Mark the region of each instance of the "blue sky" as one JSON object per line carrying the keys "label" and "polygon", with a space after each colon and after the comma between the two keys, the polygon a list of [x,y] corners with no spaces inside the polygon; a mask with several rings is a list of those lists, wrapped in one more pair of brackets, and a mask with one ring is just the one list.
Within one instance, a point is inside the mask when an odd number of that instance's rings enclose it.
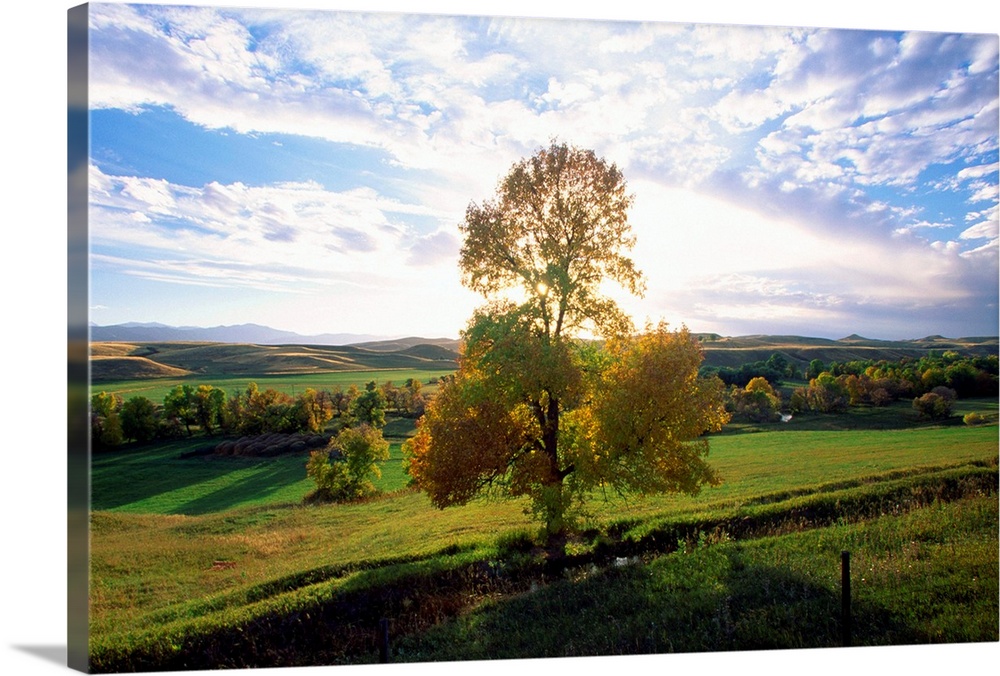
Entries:
{"label": "blue sky", "polygon": [[255,322],[302,333],[343,332],[385,335],[456,336],[481,299],[460,286],[457,262],[465,206],[490,198],[511,164],[555,138],[596,151],[622,169],[636,200],[629,219],[638,241],[632,255],[648,279],[644,298],[609,290],[641,325],[648,319],[726,335],[762,333],[840,337],[853,333],[885,339],[998,334],[998,39],[996,34],[749,26],[592,19],[567,20],[252,8],[91,4],[90,107],[91,320],[101,325],[137,320],[203,326]]}

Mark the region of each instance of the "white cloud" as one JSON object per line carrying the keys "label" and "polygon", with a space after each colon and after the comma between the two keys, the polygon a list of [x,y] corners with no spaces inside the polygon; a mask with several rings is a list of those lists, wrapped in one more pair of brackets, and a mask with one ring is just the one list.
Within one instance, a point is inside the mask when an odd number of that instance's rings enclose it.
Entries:
{"label": "white cloud", "polygon": [[628,31],[627,33],[611,36],[605,39],[600,43],[598,48],[601,52],[621,54],[638,54],[652,46],[660,33],[655,27],[649,24],[641,24],[633,30]]}
{"label": "white cloud", "polygon": [[967,200],[971,203],[982,202],[986,201],[997,202],[1000,197],[997,184],[992,184],[977,181],[970,186],[974,191]]}
{"label": "white cloud", "polygon": [[1000,164],[996,162],[989,164],[977,165],[960,170],[957,175],[958,180],[965,180],[984,177],[997,174],[1000,169]]}
{"label": "white cloud", "polygon": [[924,312],[940,303],[962,302],[972,296],[966,285],[972,271],[957,254],[959,249],[944,244],[928,248],[912,241],[827,235],[809,231],[807,224],[769,216],[704,195],[645,183],[632,185],[639,194],[631,220],[638,239],[633,258],[648,277],[650,291],[645,300],[621,299],[637,317],[664,317],[675,324],[724,326],[726,319],[760,318],[780,322],[795,316],[804,326],[810,318],[847,322],[849,307],[908,307],[914,312]]}
{"label": "white cloud", "polygon": [[968,228],[961,233],[960,239],[984,239],[986,238],[995,239],[1000,235],[1000,225],[995,221],[989,221],[980,223]]}
{"label": "white cloud", "polygon": [[[729,133],[741,134],[792,111],[762,147],[761,168],[772,174],[789,173],[798,183],[855,182],[862,184],[911,184],[931,161],[949,161],[983,132],[972,117],[989,97],[974,78],[988,61],[990,48],[974,43],[947,47],[938,35],[904,35],[898,43],[888,34],[731,26],[578,22],[571,32],[546,20],[493,19],[485,35],[468,23],[446,17],[409,17],[328,12],[314,13],[227,12],[222,20],[207,10],[171,10],[173,33],[151,42],[158,28],[154,18],[116,9],[94,19],[101,31],[93,65],[93,104],[131,109],[148,104],[171,105],[195,122],[209,127],[294,133],[387,149],[404,165],[452,174],[456,155],[496,154],[498,147],[512,160],[568,130],[595,147],[616,147],[692,184],[687,164],[676,157],[697,157],[704,178],[730,158],[727,139],[708,125],[714,118]],[[256,40],[234,17],[245,17],[262,27]],[[151,56],[137,61],[118,57],[119,48]],[[973,50],[978,67],[955,71]],[[525,104],[533,99],[549,105],[539,112]],[[854,128],[855,119],[875,118]]]}
{"label": "white cloud", "polygon": [[[138,112],[146,105],[168,106],[197,125],[240,132],[281,132],[382,149],[407,173],[409,201],[389,201],[371,189],[333,193],[312,182],[252,187],[236,181],[194,187],[171,184],[157,177],[91,175],[91,190],[99,219],[95,233],[102,246],[135,246],[207,261],[222,241],[234,264],[281,269],[269,282],[279,286],[297,278],[313,285],[323,270],[376,270],[387,279],[406,277],[407,263],[454,258],[458,241],[455,225],[468,201],[487,199],[512,162],[555,138],[594,148],[635,177],[637,229],[656,256],[642,251],[650,275],[672,293],[726,272],[775,285],[761,288],[788,291],[783,300],[813,307],[843,286],[847,305],[864,298],[953,299],[962,295],[971,253],[982,259],[989,251],[978,240],[995,238],[996,210],[981,219],[930,213],[929,187],[973,203],[997,201],[996,39],[979,36],[605,22],[558,24],[545,20],[496,19],[477,21],[431,16],[156,8],[98,5],[93,9],[92,104]],[[949,221],[970,223],[960,240],[929,244],[917,235],[933,231],[947,237]],[[214,270],[188,265],[185,279],[215,279]],[[657,229],[667,216],[700,226],[695,229]],[[405,223],[418,214],[434,224],[417,231]],[[741,211],[710,193],[748,204]],[[867,190],[873,186],[891,189],[875,198]],[[701,276],[689,268],[701,258]]]}
{"label": "white cloud", "polygon": [[[133,177],[107,176],[94,166],[90,172],[98,189],[91,193],[91,237],[96,252],[130,247],[137,252],[127,269],[133,274],[153,277],[152,269],[190,282],[221,283],[264,285],[268,290],[284,284],[291,290],[299,283],[311,286],[323,283],[324,276],[333,271],[346,275],[370,275],[372,270],[386,280],[406,278],[405,261],[399,253],[421,238],[418,233],[398,223],[393,214],[429,214],[427,208],[390,201],[367,188],[333,193],[314,183],[284,184],[267,187],[249,187],[239,183],[224,185],[215,182],[198,189],[158,181],[152,186]],[[231,276],[232,270],[245,270],[246,274]]]}

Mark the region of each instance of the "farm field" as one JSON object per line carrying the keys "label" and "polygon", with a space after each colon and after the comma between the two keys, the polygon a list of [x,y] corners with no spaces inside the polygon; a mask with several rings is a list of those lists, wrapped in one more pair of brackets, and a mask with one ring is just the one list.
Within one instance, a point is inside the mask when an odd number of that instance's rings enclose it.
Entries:
{"label": "farm field", "polygon": [[[275,505],[296,505],[316,485],[304,475],[308,452],[301,452],[270,458],[255,458],[206,455],[186,458],[181,455],[213,444],[202,439],[162,443],[143,451],[127,450],[102,453],[94,456],[92,463],[93,509],[97,511],[117,511],[139,513],[197,515],[248,507]],[[407,482],[402,463],[401,439],[387,436],[390,443],[390,460],[380,464],[382,476],[378,483],[380,490],[391,492],[404,488]]]}
{"label": "farm field", "polygon": [[[789,430],[719,435],[712,438],[710,459],[723,478],[722,486],[705,490],[700,496],[654,496],[627,508],[617,504],[613,509],[656,510],[666,507],[675,510],[688,510],[716,502],[742,499],[763,492],[785,491],[916,467],[938,467],[988,458],[990,448],[996,454],[996,429],[992,427],[933,427],[921,429],[833,431]],[[163,443],[146,450],[121,450],[96,454],[92,460],[93,510],[100,511],[197,515],[242,507],[296,505],[313,486],[303,473],[308,452],[265,459],[232,457],[179,457],[185,452],[212,444],[211,440],[197,439]],[[406,487],[400,445],[405,437],[398,424],[385,432],[390,444],[390,459],[381,464],[382,477],[377,486],[389,493]]]}
{"label": "farm field", "polygon": [[[906,400],[881,408],[857,407],[844,414],[799,413],[785,423],[732,423],[711,437],[710,461],[723,483],[696,496],[671,495],[591,501],[580,521],[581,535],[569,544],[566,569],[551,571],[533,550],[539,525],[527,514],[528,501],[479,501],[441,511],[409,486],[400,445],[415,431],[413,418],[390,417],[383,432],[391,447],[376,484],[382,495],[360,502],[306,507],[302,499],[316,486],[304,473],[308,451],[263,458],[211,454],[221,437],[196,436],[144,445],[130,444],[92,454],[91,649],[96,671],[259,666],[377,661],[375,629],[382,616],[393,622],[393,654],[396,661],[824,646],[837,645],[837,557],[844,546],[853,549],[865,581],[891,579],[893,586],[859,587],[858,605],[870,628],[857,634],[860,644],[997,640],[997,400],[959,399],[948,421],[923,421]],[[257,347],[165,345],[140,351],[175,362],[158,377],[95,381],[94,390],[161,400],[176,384],[209,384],[233,393],[252,383],[287,393],[418,379],[428,394],[451,369],[398,366],[436,354],[439,346],[360,351],[338,369],[309,371],[317,356],[285,353],[286,360],[267,367]],[[963,426],[961,415],[977,412],[986,425]],[[230,366],[213,369],[211,355],[230,354]],[[523,633],[518,627],[543,625],[549,630]],[[111,360],[122,346],[103,346]]]}
{"label": "farm field", "polygon": [[125,398],[141,395],[157,402],[162,401],[164,396],[177,385],[198,385],[205,384],[220,388],[228,394],[244,390],[250,382],[255,382],[262,389],[272,389],[294,396],[308,388],[320,389],[341,387],[345,389],[354,384],[363,389],[365,383],[372,381],[382,384],[389,381],[401,386],[409,377],[425,382],[453,373],[454,369],[403,369],[377,369],[324,372],[320,373],[237,376],[212,375],[188,376],[177,378],[163,377],[133,380],[113,380],[94,384],[93,391],[120,395]]}
{"label": "farm field", "polygon": [[[275,621],[310,624],[304,617],[331,612],[342,594],[369,594],[401,585],[419,588],[426,580],[462,578],[469,569],[497,559],[506,545],[524,538],[535,530],[521,503],[480,500],[465,507],[436,510],[424,495],[406,489],[398,447],[407,430],[396,423],[391,455],[381,479],[387,495],[360,503],[304,508],[300,498],[311,488],[304,474],[305,455],[253,461],[236,458],[178,457],[196,441],[97,455],[94,459],[92,539],[92,647],[99,663],[111,668],[152,662],[169,668],[176,654],[212,655],[209,645],[235,626],[265,633]],[[632,501],[593,502],[586,532],[644,540],[676,523],[706,524],[763,509],[795,509],[803,501],[826,499],[849,505],[859,491],[918,491],[914,486],[976,483],[977,489],[948,508],[976,517],[951,531],[942,502],[891,517],[935,521],[942,550],[898,553],[920,561],[917,571],[936,569],[947,551],[960,552],[955,564],[978,580],[985,610],[976,610],[972,627],[944,629],[937,640],[996,640],[997,577],[996,500],[997,429],[995,425],[873,429],[822,429],[830,419],[818,416],[788,427],[713,436],[710,459],[725,483],[696,497],[666,496]],[[522,613],[574,614],[593,603],[587,594],[647,594],[690,567],[703,568],[707,590],[741,586],[740,570],[772,581],[791,580],[808,592],[808,605],[830,605],[834,573],[808,572],[813,545],[826,557],[868,537],[868,518],[858,521],[845,514],[846,522],[785,534],[773,545],[755,538],[719,542],[721,549],[695,549],[686,560],[678,552],[647,556],[637,568],[557,582],[583,594],[576,608],[573,593],[554,586],[536,601],[490,602],[463,621],[451,621],[424,635],[437,620],[399,621],[399,659],[472,658],[496,640],[481,635],[524,620]],[[778,634],[726,643],[665,643],[665,628],[638,645],[634,627],[603,646],[614,652],[718,649],[767,645],[796,647],[803,637],[795,633],[797,605]],[[883,550],[864,550],[865,561],[884,560],[911,538],[897,522],[879,520],[871,525],[899,541]],[[745,631],[755,613],[774,614],[773,598],[730,609]],[[932,631],[872,634],[865,641],[935,640]],[[373,661],[378,651],[347,655],[311,654],[317,661]],[[720,610],[712,594],[687,606],[691,614]],[[927,577],[904,580],[903,598],[916,598]],[[285,665],[290,656],[257,655],[255,665]],[[554,654],[550,636],[524,654]],[[898,611],[879,601],[872,606],[894,617]],[[993,401],[967,404],[989,412]],[[445,603],[436,619],[452,617]],[[592,545],[580,543],[581,552],[593,551]],[[509,588],[490,597],[507,598]]]}

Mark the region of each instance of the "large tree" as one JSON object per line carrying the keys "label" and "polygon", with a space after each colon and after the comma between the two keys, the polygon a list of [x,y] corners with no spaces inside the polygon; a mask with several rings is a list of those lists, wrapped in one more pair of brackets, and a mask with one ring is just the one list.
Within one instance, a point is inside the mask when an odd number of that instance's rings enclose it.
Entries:
{"label": "large tree", "polygon": [[196,389],[192,385],[184,384],[175,387],[164,396],[163,411],[166,417],[176,422],[177,425],[184,424],[188,436],[192,435],[191,425],[198,422],[196,395]]}
{"label": "large tree", "polygon": [[123,403],[120,414],[122,431],[125,437],[143,443],[153,440],[156,436],[159,423],[157,409],[153,401],[141,395],[136,395]]}
{"label": "large tree", "polygon": [[[496,199],[469,206],[461,229],[465,239],[459,260],[464,284],[491,301],[475,313],[464,333],[459,371],[441,387],[407,446],[410,473],[438,507],[461,504],[492,488],[513,496],[528,495],[553,544],[565,534],[567,513],[573,502],[595,487],[611,487],[621,492],[695,491],[716,478],[702,459],[708,448],[697,437],[725,421],[721,383],[697,378],[701,349],[688,332],[649,327],[645,337],[635,340],[631,320],[600,288],[611,280],[635,295],[643,293],[643,278],[628,254],[635,241],[626,217],[632,201],[620,170],[588,150],[554,144],[515,164],[499,185]],[[629,420],[620,419],[616,408],[627,405],[646,411]],[[603,339],[605,350],[582,338]]]}

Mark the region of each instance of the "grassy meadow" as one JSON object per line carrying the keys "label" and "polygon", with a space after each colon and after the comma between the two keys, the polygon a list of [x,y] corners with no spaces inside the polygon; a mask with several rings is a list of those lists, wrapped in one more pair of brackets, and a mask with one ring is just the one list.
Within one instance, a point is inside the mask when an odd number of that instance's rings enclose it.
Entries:
{"label": "grassy meadow", "polygon": [[455,369],[433,369],[394,368],[334,371],[304,374],[297,373],[226,376],[216,374],[212,375],[115,380],[102,381],[94,384],[93,391],[120,395],[124,399],[140,395],[160,404],[169,391],[181,384],[195,385],[207,384],[223,389],[227,394],[245,390],[249,382],[255,382],[261,390],[272,389],[294,396],[308,388],[319,389],[347,388],[353,384],[362,389],[367,382],[374,381],[381,385],[388,381],[400,386],[409,378],[419,379],[425,383],[434,378],[453,373]]}
{"label": "grassy meadow", "polygon": [[613,655],[642,653],[832,647],[843,645],[839,621],[841,607],[839,562],[842,550],[852,552],[852,645],[892,645],[952,641],[996,640],[997,584],[996,497],[982,497],[956,503],[940,503],[901,515],[753,539],[733,540],[724,535],[691,541],[670,553],[619,566],[583,567],[537,590],[483,603],[473,611],[456,616],[428,630],[404,637],[396,647],[396,659],[410,661]]}
{"label": "grassy meadow", "polygon": [[[302,506],[302,497],[312,488],[304,473],[306,454],[260,459],[182,455],[212,442],[203,438],[130,448],[94,455],[91,555],[91,647],[95,670],[311,664],[378,661],[375,627],[382,616],[392,620],[394,660],[413,660],[827,646],[838,644],[839,551],[854,550],[858,612],[865,619],[855,641],[865,645],[997,640],[997,426],[918,425],[908,408],[899,404],[888,411],[802,416],[786,424],[735,426],[711,438],[711,460],[724,482],[694,497],[677,495],[606,501],[596,496],[582,522],[584,536],[568,548],[580,565],[557,573],[539,569],[528,544],[537,527],[525,513],[525,502],[480,500],[467,506],[437,510],[424,495],[407,488],[399,448],[413,421],[391,420],[386,430],[393,456],[383,466],[380,497],[350,505]],[[996,419],[996,401],[977,400],[962,405]],[[526,632],[543,616],[547,630]],[[333,630],[339,640],[317,639]]]}

